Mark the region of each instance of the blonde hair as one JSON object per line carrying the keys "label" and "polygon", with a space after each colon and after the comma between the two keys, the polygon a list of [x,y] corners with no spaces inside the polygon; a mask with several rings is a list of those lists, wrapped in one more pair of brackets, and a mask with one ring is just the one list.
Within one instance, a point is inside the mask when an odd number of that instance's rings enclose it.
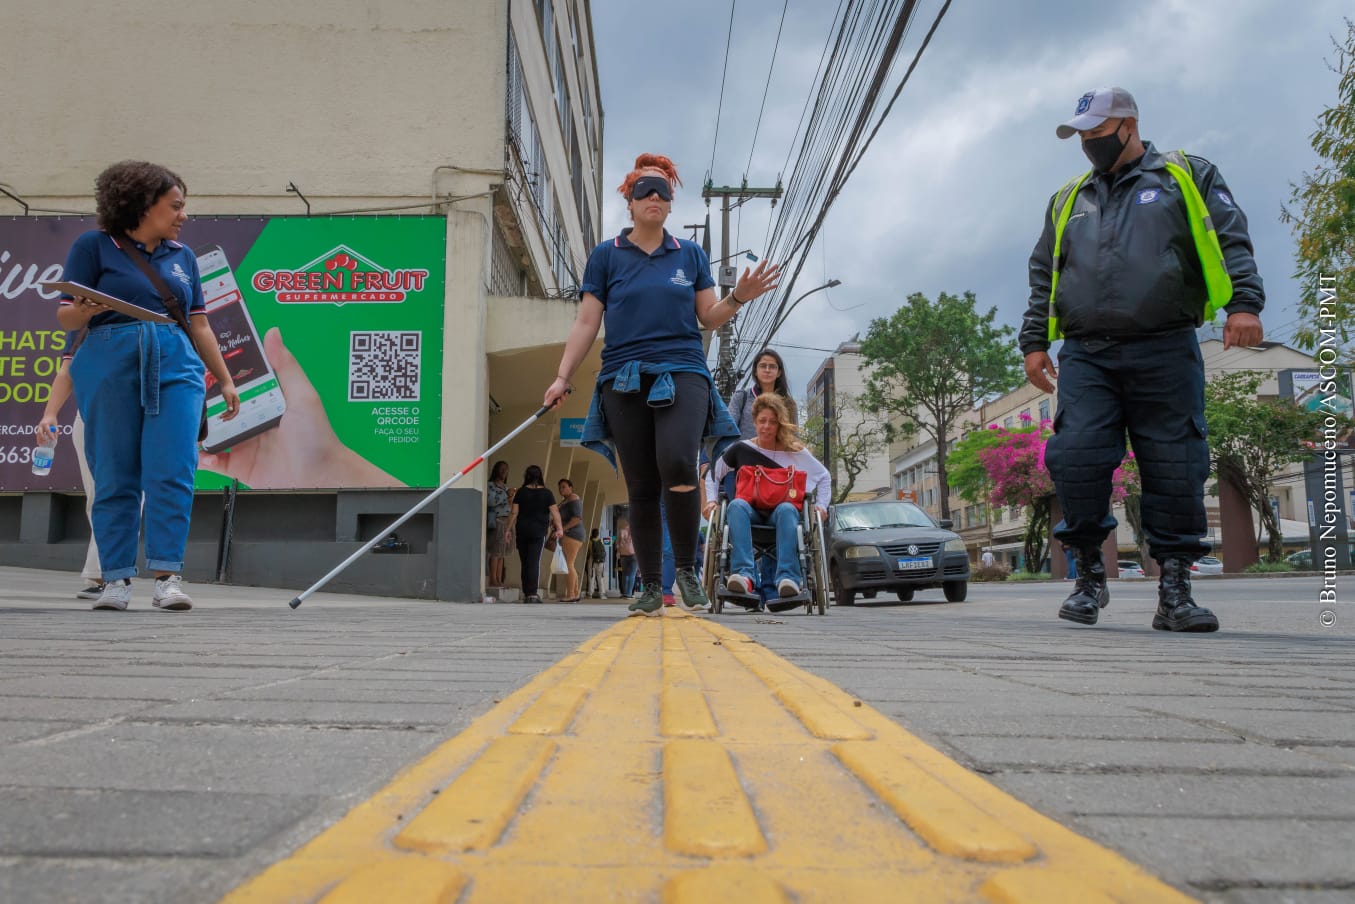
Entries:
{"label": "blonde hair", "polygon": [[804,443],[799,439],[797,426],[791,421],[787,407],[780,396],[772,393],[762,393],[755,398],[751,409],[754,422],[761,411],[770,410],[776,415],[778,422],[777,445],[788,451],[797,452],[805,448]]}

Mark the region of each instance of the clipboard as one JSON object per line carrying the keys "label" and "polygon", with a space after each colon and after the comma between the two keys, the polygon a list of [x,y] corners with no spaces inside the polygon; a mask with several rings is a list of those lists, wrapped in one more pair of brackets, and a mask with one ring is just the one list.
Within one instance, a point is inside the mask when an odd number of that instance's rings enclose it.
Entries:
{"label": "clipboard", "polygon": [[167,315],[147,309],[75,282],[67,281],[49,281],[38,283],[44,290],[61,292],[67,295],[85,297],[105,305],[113,310],[139,320],[165,324],[175,324],[175,320]]}

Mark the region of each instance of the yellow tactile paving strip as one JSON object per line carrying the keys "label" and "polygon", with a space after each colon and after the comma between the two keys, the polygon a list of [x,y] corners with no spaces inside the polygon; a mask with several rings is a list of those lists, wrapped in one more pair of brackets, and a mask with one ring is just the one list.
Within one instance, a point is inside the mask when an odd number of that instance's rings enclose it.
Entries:
{"label": "yellow tactile paving strip", "polygon": [[983,901],[1005,904],[1181,902],[1191,900],[1134,865],[1013,799],[830,683],[797,668],[747,637],[720,624],[669,610],[662,619],[629,619],[603,631],[419,762],[306,846],[230,894],[227,902],[471,902],[658,901],[680,903]]}

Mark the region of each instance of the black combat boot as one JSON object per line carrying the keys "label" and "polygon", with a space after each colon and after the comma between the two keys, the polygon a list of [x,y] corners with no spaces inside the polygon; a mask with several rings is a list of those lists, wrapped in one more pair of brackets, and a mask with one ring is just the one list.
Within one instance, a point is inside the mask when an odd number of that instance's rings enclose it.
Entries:
{"label": "black combat boot", "polygon": [[1211,610],[1196,604],[1191,595],[1190,570],[1191,561],[1187,559],[1174,558],[1160,560],[1161,574],[1159,586],[1159,604],[1152,622],[1153,629],[1181,632],[1213,632],[1219,629],[1219,621]]}
{"label": "black combat boot", "polygon": [[1063,603],[1058,613],[1060,618],[1091,626],[1097,622],[1100,610],[1109,604],[1109,593],[1100,548],[1075,550],[1077,577],[1074,591]]}

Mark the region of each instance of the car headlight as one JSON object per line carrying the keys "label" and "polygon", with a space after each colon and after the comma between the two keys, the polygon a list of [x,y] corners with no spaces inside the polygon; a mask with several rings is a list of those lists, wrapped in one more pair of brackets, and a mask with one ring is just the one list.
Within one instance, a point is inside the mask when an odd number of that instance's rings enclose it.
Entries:
{"label": "car headlight", "polygon": [[958,552],[963,553],[967,552],[965,543],[963,539],[956,537],[946,541],[944,545],[944,551],[949,552]]}
{"label": "car headlight", "polygon": [[877,548],[873,546],[854,546],[848,548],[845,553],[845,558],[850,559],[856,559],[878,557],[879,553]]}

